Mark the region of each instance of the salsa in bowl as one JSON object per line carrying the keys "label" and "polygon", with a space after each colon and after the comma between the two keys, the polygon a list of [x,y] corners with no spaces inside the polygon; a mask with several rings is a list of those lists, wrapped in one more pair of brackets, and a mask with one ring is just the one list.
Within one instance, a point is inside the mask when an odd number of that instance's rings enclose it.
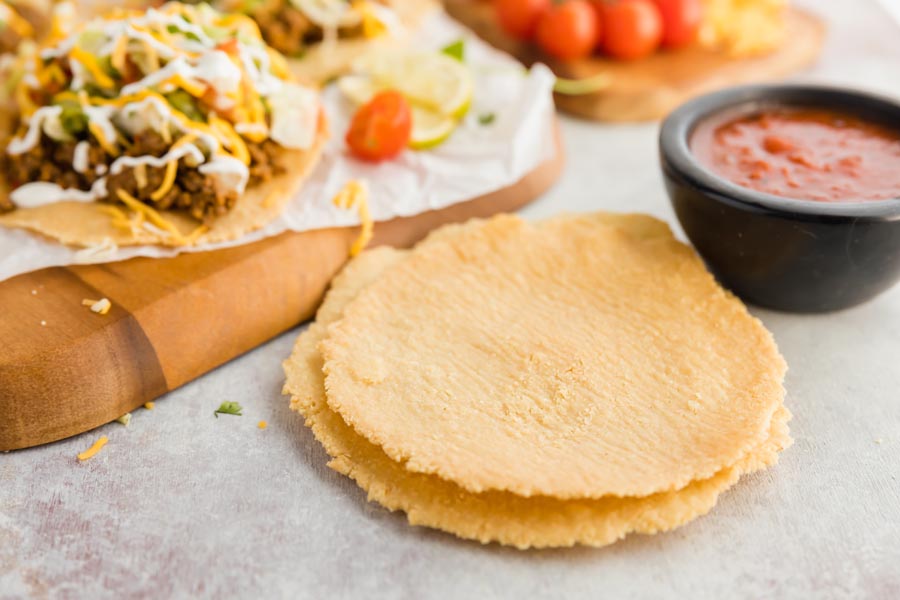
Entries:
{"label": "salsa in bowl", "polygon": [[841,309],[864,302],[892,286],[900,277],[900,104],[892,100],[860,92],[816,86],[750,86],[726,90],[695,99],[675,111],[664,122],[660,136],[661,165],[672,205],[687,235],[721,281],[748,302],[775,309],[799,312],[821,312]]}

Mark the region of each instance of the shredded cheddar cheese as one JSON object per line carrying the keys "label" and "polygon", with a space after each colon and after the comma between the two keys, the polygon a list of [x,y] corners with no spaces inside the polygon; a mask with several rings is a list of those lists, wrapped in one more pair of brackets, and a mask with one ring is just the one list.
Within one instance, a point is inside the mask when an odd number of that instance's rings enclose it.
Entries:
{"label": "shredded cheddar cheese", "polygon": [[102,70],[95,57],[87,52],[81,47],[76,45],[70,52],[72,59],[76,60],[83,65],[91,75],[97,85],[106,88],[111,88],[115,86],[115,83],[111,77]]}
{"label": "shredded cheddar cheese", "polygon": [[155,407],[155,402],[149,401],[151,402],[147,402],[143,405],[146,410],[153,410]]}
{"label": "shredded cheddar cheese", "polygon": [[350,247],[350,257],[356,256],[363,251],[373,237],[374,225],[368,203],[368,190],[364,184],[355,180],[350,182],[334,197],[333,202],[337,207],[347,210],[356,209],[360,218],[361,230],[359,236]]}
{"label": "shredded cheddar cheese", "polygon": [[167,163],[163,181],[159,188],[151,194],[151,200],[158,201],[164,197],[172,188],[175,182],[178,169],[178,161],[172,160]]}
{"label": "shredded cheddar cheese", "polygon": [[235,157],[246,165],[250,165],[251,157],[245,143],[228,122],[212,114],[209,119],[212,130],[220,141]]}
{"label": "shredded cheddar cheese", "polygon": [[387,26],[380,20],[369,2],[362,0],[353,2],[353,7],[362,16],[362,28],[364,37],[372,39],[383,35],[387,32]]}
{"label": "shredded cheddar cheese", "polygon": [[102,449],[108,442],[107,436],[102,436],[94,442],[94,444],[87,450],[77,455],[77,459],[82,462],[89,460],[101,451]]}
{"label": "shredded cheddar cheese", "polygon": [[88,125],[88,129],[104,150],[105,151],[112,156],[119,156],[121,151],[114,145],[112,141],[107,138],[103,129],[97,122],[90,122]]}
{"label": "shredded cheddar cheese", "polygon": [[136,184],[139,190],[144,189],[148,184],[146,169],[146,164],[141,163],[141,164],[136,165],[133,169]]}
{"label": "shredded cheddar cheese", "polygon": [[131,39],[127,36],[121,36],[117,41],[113,51],[110,57],[110,62],[114,68],[120,72],[125,72],[126,66],[127,51]]}
{"label": "shredded cheddar cheese", "polygon": [[262,429],[266,429],[268,425],[266,421],[265,420],[261,420],[258,424],[258,428],[262,430]]}
{"label": "shredded cheddar cheese", "polygon": [[187,79],[180,75],[176,75],[169,79],[167,83],[174,86],[179,87],[195,97],[202,97],[206,92],[207,86],[194,80]]}
{"label": "shredded cheddar cheese", "polygon": [[118,189],[117,194],[118,198],[129,208],[133,211],[138,212],[143,212],[150,223],[173,236],[173,238],[181,243],[185,243],[186,240],[176,226],[162,217],[157,211],[140,201],[123,189]]}

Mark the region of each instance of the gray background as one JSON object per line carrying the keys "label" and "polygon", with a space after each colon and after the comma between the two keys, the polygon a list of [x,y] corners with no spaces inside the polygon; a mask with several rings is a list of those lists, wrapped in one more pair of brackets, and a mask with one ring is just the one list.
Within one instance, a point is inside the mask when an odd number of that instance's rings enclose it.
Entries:
{"label": "gray background", "polygon": [[[865,306],[837,314],[807,317],[755,311],[773,332],[791,368],[786,383],[795,444],[773,470],[746,478],[722,497],[714,512],[675,532],[651,537],[635,536],[606,549],[525,552],[459,541],[445,534],[407,526],[404,517],[371,505],[353,483],[325,468],[326,456],[281,396],[282,362],[298,333],[293,331],[158,401],[155,411],[138,410],[129,430],[115,423],[83,436],[40,448],[0,456],[0,597],[281,597],[492,598],[496,597],[899,598],[900,589],[900,287]],[[523,213],[529,217],[599,209],[648,212],[673,222],[656,163],[656,125],[610,127],[563,119],[568,165],[563,179],[554,190]],[[872,0],[813,2],[833,26],[821,64],[799,79],[844,83],[900,96],[900,30]],[[101,455],[82,465],[73,458],[103,433],[111,439]],[[211,418],[222,400],[235,400],[245,406],[244,417]],[[271,425],[262,432],[255,425],[263,418]]]}

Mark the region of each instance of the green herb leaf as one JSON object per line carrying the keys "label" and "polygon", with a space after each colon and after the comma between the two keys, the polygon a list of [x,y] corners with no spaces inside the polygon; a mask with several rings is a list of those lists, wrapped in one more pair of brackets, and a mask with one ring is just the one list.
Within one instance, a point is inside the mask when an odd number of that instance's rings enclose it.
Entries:
{"label": "green herb leaf", "polygon": [[217,419],[219,414],[222,414],[238,416],[242,416],[242,406],[237,402],[226,401],[221,403],[220,407],[213,413]]}
{"label": "green herb leaf", "polygon": [[441,49],[441,52],[463,63],[465,56],[465,39],[460,39]]}
{"label": "green herb leaf", "polygon": [[491,125],[496,119],[496,113],[491,112],[481,114],[478,118],[478,122],[483,126]]}

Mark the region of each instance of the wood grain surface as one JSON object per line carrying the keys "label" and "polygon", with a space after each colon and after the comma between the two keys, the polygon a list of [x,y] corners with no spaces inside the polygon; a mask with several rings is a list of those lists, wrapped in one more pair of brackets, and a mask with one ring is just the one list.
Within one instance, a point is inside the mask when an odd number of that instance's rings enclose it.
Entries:
{"label": "wood grain surface", "polygon": [[576,96],[556,95],[557,107],[576,116],[601,121],[624,122],[660,119],[679,105],[693,97],[728,86],[779,79],[798,71],[814,62],[821,52],[826,30],[824,22],[812,13],[798,9],[790,9],[787,21],[788,33],[784,45],[773,53],[755,58],[733,59],[723,54],[695,47],[673,52],[661,52],[642,60],[631,62],[594,58],[567,62],[555,60],[541,52],[534,45],[516,40],[506,35],[496,23],[489,3],[478,0],[444,0],[449,14],[473,30],[486,41],[518,58],[527,65],[544,62],[558,75],[565,78],[580,79],[607,73],[611,78],[611,85],[600,93]]}
{"label": "wood grain surface", "polygon": [[[98,427],[240,355],[311,317],[331,279],[347,260],[349,248],[358,234],[358,227],[287,233],[253,244],[213,252],[191,253],[168,259],[139,258],[117,263],[52,268],[16,277],[0,284],[0,305],[5,307],[0,324],[0,452],[55,441]],[[561,174],[563,159],[560,151],[555,157],[511,187],[447,208],[376,224],[373,245],[411,246],[439,225],[516,210],[541,195]],[[108,298],[114,306],[106,316],[92,313],[81,300]]]}

